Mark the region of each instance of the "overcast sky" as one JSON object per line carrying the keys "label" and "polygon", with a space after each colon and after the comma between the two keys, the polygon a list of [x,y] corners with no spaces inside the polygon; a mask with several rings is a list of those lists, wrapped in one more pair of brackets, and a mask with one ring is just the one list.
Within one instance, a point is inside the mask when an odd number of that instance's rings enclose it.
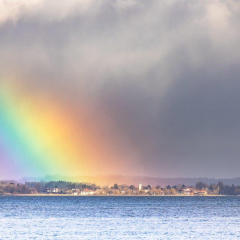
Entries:
{"label": "overcast sky", "polygon": [[[101,135],[106,142],[106,148],[111,142],[113,149],[118,149],[121,159],[108,158],[109,164],[115,164],[117,170],[103,174],[122,174],[173,177],[239,177],[240,160],[240,2],[233,0],[202,0],[196,1],[188,0],[60,0],[0,0],[0,81],[7,81],[11,78],[15,78],[34,93],[51,95],[77,114],[79,103],[91,111],[91,121],[96,121],[95,114],[102,113],[102,121],[107,118],[113,125],[107,136]],[[126,171],[119,165],[119,161],[131,168]],[[106,130],[108,124],[102,123]]]}

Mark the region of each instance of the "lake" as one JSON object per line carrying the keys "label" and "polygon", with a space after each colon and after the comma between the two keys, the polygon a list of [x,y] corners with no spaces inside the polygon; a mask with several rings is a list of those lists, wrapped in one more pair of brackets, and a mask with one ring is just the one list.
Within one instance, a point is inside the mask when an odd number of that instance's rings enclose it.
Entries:
{"label": "lake", "polygon": [[0,239],[65,239],[63,240],[77,239],[165,239],[240,239],[240,197],[163,197],[94,197],[36,197],[0,196]]}

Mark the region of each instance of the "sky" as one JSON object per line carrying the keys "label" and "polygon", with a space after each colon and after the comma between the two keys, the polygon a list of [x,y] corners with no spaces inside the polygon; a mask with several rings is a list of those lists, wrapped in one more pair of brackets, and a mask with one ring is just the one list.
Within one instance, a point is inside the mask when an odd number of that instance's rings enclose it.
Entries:
{"label": "sky", "polygon": [[229,178],[239,176],[240,160],[240,47],[240,2],[235,0],[192,1],[188,0],[50,0],[0,0],[0,179],[53,175],[59,174],[69,176],[118,175],[164,177],[224,177]]}

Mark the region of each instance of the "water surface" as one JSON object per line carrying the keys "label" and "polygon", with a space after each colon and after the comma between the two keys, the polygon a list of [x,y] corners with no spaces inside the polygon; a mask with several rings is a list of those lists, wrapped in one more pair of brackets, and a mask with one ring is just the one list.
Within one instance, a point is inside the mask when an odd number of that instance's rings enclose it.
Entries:
{"label": "water surface", "polygon": [[14,197],[2,196],[0,199],[0,239],[62,239],[66,240],[77,239],[168,239],[240,239],[240,197]]}

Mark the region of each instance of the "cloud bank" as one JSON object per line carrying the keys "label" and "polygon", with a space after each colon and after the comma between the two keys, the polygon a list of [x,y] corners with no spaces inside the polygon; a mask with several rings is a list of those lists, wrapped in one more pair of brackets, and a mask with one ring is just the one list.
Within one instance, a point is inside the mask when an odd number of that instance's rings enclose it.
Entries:
{"label": "cloud bank", "polygon": [[105,143],[103,148],[112,148],[118,157],[112,153],[103,163],[112,165],[111,169],[101,173],[160,176],[167,177],[177,176],[198,177],[233,177],[239,175],[238,170],[240,166],[240,112],[238,104],[240,100],[240,50],[238,46],[240,41],[240,3],[234,0],[196,1],[113,0],[97,1],[99,0],[79,1],[75,0],[63,1],[52,0],[14,1],[0,1],[0,76],[2,82],[15,79],[30,90],[32,94],[43,94],[51,96],[73,112],[76,118],[80,115],[79,104],[87,110],[88,118],[92,125],[97,125],[99,117],[99,134]]}

